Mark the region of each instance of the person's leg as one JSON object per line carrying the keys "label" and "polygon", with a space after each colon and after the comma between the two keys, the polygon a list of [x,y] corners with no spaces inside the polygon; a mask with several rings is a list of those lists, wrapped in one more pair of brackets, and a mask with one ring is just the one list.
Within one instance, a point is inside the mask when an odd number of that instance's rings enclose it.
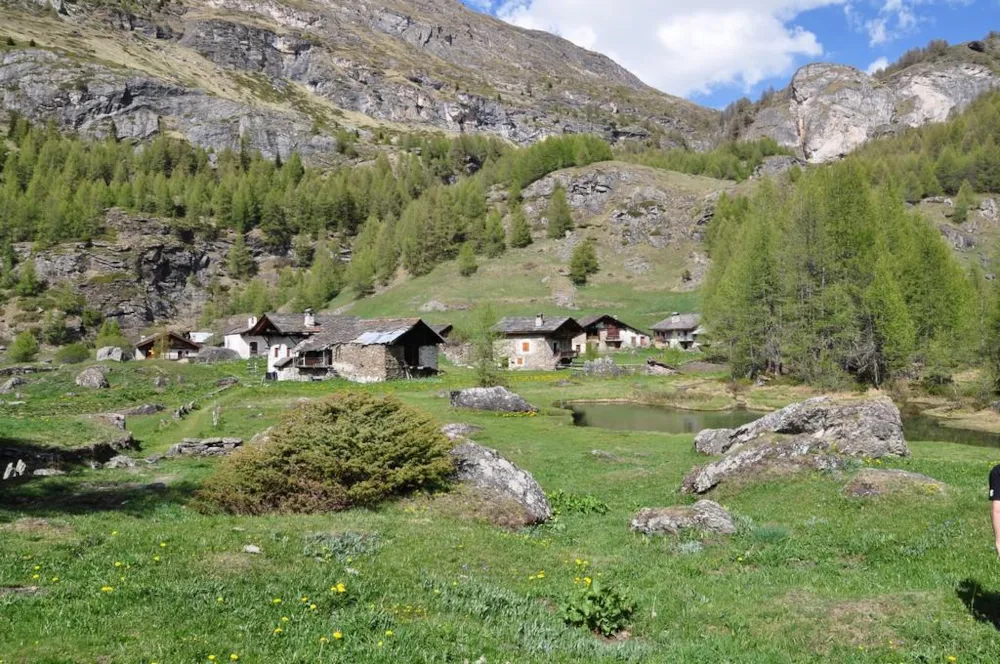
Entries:
{"label": "person's leg", "polygon": [[991,502],[991,517],[995,538],[995,545],[999,557],[1000,555],[1000,464],[991,470],[989,477],[989,498]]}

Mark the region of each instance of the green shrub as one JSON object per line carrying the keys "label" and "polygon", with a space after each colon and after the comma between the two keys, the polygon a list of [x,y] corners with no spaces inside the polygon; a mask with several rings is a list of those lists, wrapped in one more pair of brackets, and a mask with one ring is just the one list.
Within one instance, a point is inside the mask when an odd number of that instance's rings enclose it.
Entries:
{"label": "green shrub", "polygon": [[404,405],[394,398],[344,392],[301,407],[287,414],[268,442],[258,447],[246,447],[227,459],[199,494],[199,499],[228,513],[257,514],[272,512],[310,513],[344,509],[358,505],[372,505],[391,497],[424,488],[434,488],[444,484],[454,468],[449,452],[450,445],[431,418],[421,411]]}
{"label": "green shrub", "polygon": [[61,364],[77,364],[86,361],[90,356],[90,351],[83,343],[74,343],[61,348],[57,352],[54,359]]}
{"label": "green shrub", "polygon": [[39,349],[39,345],[36,339],[32,333],[26,331],[18,335],[8,349],[7,354],[8,359],[13,362],[30,362],[36,359]]}
{"label": "green shrub", "polygon": [[582,591],[561,606],[561,615],[566,623],[576,626],[585,626],[593,632],[606,636],[611,636],[621,631],[627,627],[635,610],[635,603],[625,598],[612,588],[603,584],[598,580],[593,580],[591,584],[585,584]]}
{"label": "green shrub", "polygon": [[563,515],[572,513],[583,514],[606,514],[609,510],[609,505],[595,496],[588,494],[575,494],[569,493],[559,490],[547,496],[555,515]]}

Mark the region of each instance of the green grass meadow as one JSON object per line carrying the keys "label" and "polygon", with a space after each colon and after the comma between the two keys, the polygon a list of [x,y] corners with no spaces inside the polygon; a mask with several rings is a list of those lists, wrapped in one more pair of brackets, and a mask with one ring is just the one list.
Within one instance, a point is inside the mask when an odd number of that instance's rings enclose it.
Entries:
{"label": "green grass meadow", "polygon": [[[140,403],[163,403],[167,412],[128,421],[146,457],[187,436],[236,435],[246,438],[274,423],[300,400],[343,390],[389,391],[445,422],[467,422],[484,428],[475,438],[531,471],[546,491],[595,496],[610,507],[605,514],[561,514],[549,524],[513,533],[487,524],[462,493],[407,497],[379,507],[313,516],[235,517],[200,513],[192,497],[219,461],[199,459],[167,460],[126,470],[73,469],[67,476],[0,483],[0,662],[10,663],[339,662],[997,662],[1000,658],[1000,570],[990,529],[984,482],[1000,450],[911,440],[913,457],[884,464],[927,474],[948,484],[945,493],[861,500],[841,494],[853,471],[722,487],[711,496],[736,514],[740,531],[733,537],[650,538],[629,532],[629,518],[641,507],[691,502],[677,492],[682,476],[705,459],[694,454],[691,436],[575,428],[568,412],[552,407],[561,400],[639,398],[649,402],[727,405],[718,377],[586,379],[546,373],[511,376],[512,388],[542,409],[534,418],[453,411],[441,392],[472,384],[472,375],[457,369],[438,379],[366,387],[343,383],[260,385],[242,363],[213,367],[130,362],[109,374],[113,388],[99,395],[73,387],[71,370],[31,378],[24,407],[0,409],[0,438],[4,445],[84,443],[80,415]],[[579,591],[584,578],[601,579],[636,601],[637,609],[626,638],[604,639],[563,623],[558,606]],[[761,404],[797,400],[798,392],[776,388],[748,398]],[[201,408],[184,420],[173,420],[169,409],[198,398]],[[204,399],[227,374],[241,377],[241,387]],[[160,392],[150,386],[153,375],[166,375],[171,383]],[[221,426],[212,427],[212,410],[218,406]],[[243,553],[249,544],[260,546],[261,554]]]}

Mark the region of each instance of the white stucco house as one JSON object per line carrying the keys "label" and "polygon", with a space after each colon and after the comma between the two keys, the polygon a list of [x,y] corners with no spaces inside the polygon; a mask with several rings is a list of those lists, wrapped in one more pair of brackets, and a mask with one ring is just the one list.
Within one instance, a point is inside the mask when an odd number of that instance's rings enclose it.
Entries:
{"label": "white stucco house", "polygon": [[703,329],[700,324],[702,315],[696,313],[680,314],[675,312],[668,318],[653,326],[656,346],[663,348],[670,348],[686,350],[700,350],[699,339],[703,333]]}
{"label": "white stucco house", "polygon": [[568,365],[579,355],[573,347],[573,339],[584,333],[582,326],[573,318],[561,317],[547,319],[542,313],[532,317],[512,317],[502,319],[492,330],[501,337],[497,342],[496,352],[499,356],[506,358],[508,368],[515,370],[551,370]]}
{"label": "white stucco house", "polygon": [[583,327],[584,332],[573,339],[573,349],[579,353],[585,353],[590,346],[599,352],[609,352],[625,349],[638,349],[650,347],[652,342],[649,334],[608,314],[601,314],[578,319],[579,324]]}

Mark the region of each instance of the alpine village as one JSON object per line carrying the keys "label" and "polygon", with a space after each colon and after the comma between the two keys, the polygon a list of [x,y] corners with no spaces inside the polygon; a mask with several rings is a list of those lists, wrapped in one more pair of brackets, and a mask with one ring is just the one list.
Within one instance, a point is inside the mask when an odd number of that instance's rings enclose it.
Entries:
{"label": "alpine village", "polygon": [[1000,351],[1000,32],[992,0],[709,4],[543,0],[0,0],[0,664],[348,663],[1000,663],[1000,501]]}

